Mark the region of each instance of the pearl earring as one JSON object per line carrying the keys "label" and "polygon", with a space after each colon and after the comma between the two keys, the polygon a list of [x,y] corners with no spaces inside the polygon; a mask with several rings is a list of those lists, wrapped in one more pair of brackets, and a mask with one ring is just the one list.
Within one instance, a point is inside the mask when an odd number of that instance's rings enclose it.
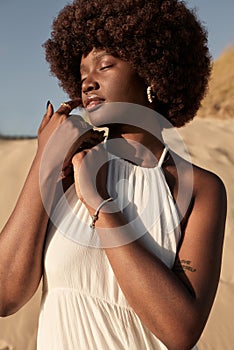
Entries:
{"label": "pearl earring", "polygon": [[152,88],[153,87],[149,86],[147,88],[147,96],[149,103],[152,103],[154,98],[155,98],[152,94]]}

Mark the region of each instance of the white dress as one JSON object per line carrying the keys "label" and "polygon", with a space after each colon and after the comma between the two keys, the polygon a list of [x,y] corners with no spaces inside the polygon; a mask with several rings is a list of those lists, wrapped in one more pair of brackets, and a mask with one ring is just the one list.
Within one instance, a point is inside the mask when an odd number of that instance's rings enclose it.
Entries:
{"label": "white dress", "polygon": [[[86,208],[77,197],[74,184],[66,191],[66,200],[61,199],[54,211],[54,218],[59,217],[55,225],[51,225],[48,233],[45,248],[43,291],[39,322],[37,346],[38,350],[161,350],[166,348],[142,323],[127,301],[119,286],[103,248],[100,248],[97,234],[92,234],[89,226],[91,221],[90,216]],[[146,245],[152,254],[156,254],[170,269],[173,265],[177,248],[181,235],[178,216],[172,195],[166,182],[162,168],[163,161],[167,151],[166,147],[156,167],[152,168],[143,168],[109,154],[110,162],[108,170],[108,190],[111,196],[118,194],[116,201],[130,224],[136,232],[138,237],[144,236]]]}

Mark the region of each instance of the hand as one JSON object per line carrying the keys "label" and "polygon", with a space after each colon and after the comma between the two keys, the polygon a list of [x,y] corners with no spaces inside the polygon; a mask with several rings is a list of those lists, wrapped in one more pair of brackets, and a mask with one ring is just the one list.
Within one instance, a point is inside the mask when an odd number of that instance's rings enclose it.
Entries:
{"label": "hand", "polygon": [[42,121],[38,130],[38,148],[39,152],[43,152],[44,149],[48,141],[57,128],[62,125],[62,124],[68,117],[71,110],[79,106],[81,102],[79,98],[78,100],[74,101],[70,101],[66,104],[70,106],[70,107],[63,105],[61,105],[59,109],[54,113],[54,109],[52,104],[50,102],[49,104],[45,115],[44,116]]}
{"label": "hand", "polygon": [[99,131],[91,129],[87,131],[86,131],[72,146],[67,154],[63,164],[62,174],[64,178],[71,174],[73,174],[73,170],[72,159],[74,155],[78,153],[96,146],[104,140],[104,131]]}
{"label": "hand", "polygon": [[98,206],[104,199],[109,198],[109,196],[106,185],[107,185],[108,164],[107,163],[108,159],[107,154],[102,143],[92,148],[84,150],[78,153],[73,156],[72,161],[74,172],[75,186],[77,194],[80,199],[87,207],[91,214],[95,211]]}
{"label": "hand", "polygon": [[68,116],[72,109],[80,105],[81,101],[80,99],[74,101],[70,101],[63,105],[54,113],[52,104],[49,104],[47,111],[38,130],[38,150],[37,154],[42,158],[42,170],[45,174],[46,178],[51,172],[55,171],[58,175],[62,170],[70,169],[71,160],[74,154],[82,147],[91,147],[102,141],[104,137],[102,133],[92,130],[92,126],[85,122],[81,116]]}

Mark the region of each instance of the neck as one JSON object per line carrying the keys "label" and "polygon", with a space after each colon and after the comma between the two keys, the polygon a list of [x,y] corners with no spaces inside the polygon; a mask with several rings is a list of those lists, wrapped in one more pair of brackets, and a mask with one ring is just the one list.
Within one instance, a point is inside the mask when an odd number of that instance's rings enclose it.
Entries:
{"label": "neck", "polygon": [[164,144],[162,138],[161,130],[158,129],[157,135],[153,135],[149,132],[135,126],[123,125],[117,124],[119,125],[112,125],[109,130],[107,146],[108,151],[117,156],[128,160],[133,163],[145,167],[154,167],[159,159],[161,155],[164,148]]}

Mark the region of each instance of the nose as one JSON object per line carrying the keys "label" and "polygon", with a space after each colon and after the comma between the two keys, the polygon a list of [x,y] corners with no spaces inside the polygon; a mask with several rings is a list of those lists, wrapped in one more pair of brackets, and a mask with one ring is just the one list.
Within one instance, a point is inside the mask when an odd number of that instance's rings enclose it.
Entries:
{"label": "nose", "polygon": [[98,79],[95,79],[94,75],[91,75],[91,74],[87,77],[86,77],[82,84],[82,93],[86,93],[97,90],[101,87],[100,86],[97,80]]}

